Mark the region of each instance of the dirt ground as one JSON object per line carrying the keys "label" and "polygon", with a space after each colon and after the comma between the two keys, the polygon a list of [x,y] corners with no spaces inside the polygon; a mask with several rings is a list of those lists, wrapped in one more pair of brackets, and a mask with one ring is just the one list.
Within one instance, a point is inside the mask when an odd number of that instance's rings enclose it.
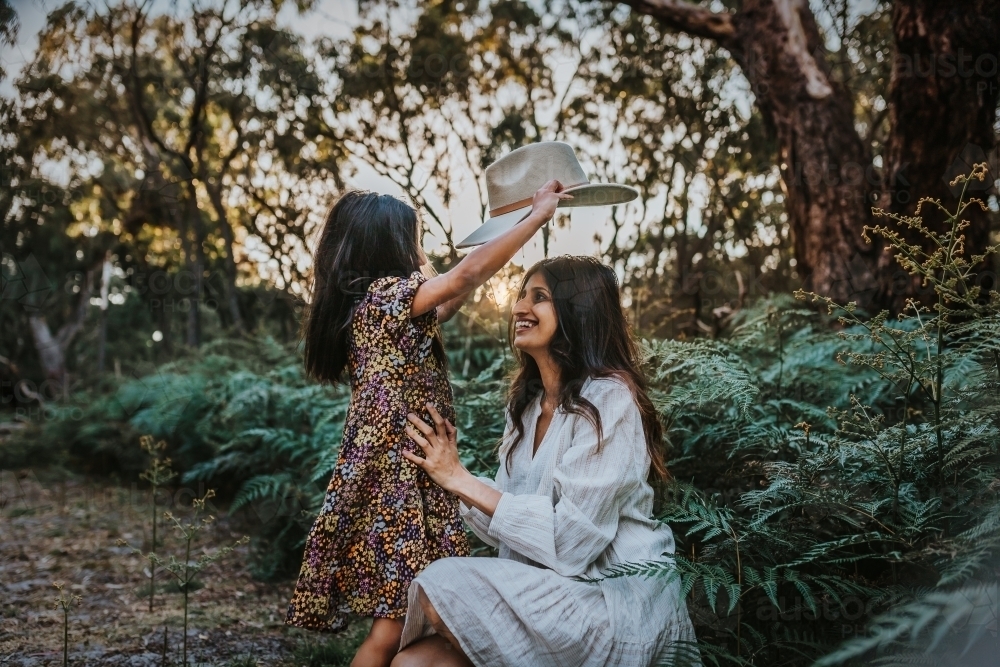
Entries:
{"label": "dirt ground", "polygon": [[[181,664],[182,595],[169,585],[170,575],[158,571],[154,609],[149,611],[147,562],[126,546],[117,545],[119,537],[146,551],[149,545],[150,515],[149,493],[136,487],[124,488],[86,480],[59,481],[46,478],[44,471],[0,471],[0,666],[27,667],[63,664],[63,612],[52,607],[60,593],[52,583],[63,582],[67,594],[80,595],[80,605],[70,607],[68,619],[69,664],[89,667],[123,665],[139,667]],[[359,620],[347,636],[330,637],[283,625],[284,611],[294,583],[267,584],[254,581],[249,574],[247,545],[243,545],[197,577],[203,586],[190,594],[188,642],[189,665],[312,667],[346,665],[364,628]],[[237,521],[222,513],[201,535],[196,546],[210,551],[241,538]],[[178,539],[164,522],[158,529],[159,552],[183,555]]]}

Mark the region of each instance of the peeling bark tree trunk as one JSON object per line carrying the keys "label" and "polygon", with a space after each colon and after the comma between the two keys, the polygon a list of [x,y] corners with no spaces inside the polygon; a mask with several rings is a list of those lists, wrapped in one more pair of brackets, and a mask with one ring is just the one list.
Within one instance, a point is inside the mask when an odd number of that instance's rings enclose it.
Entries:
{"label": "peeling bark tree trunk", "polygon": [[97,373],[100,374],[104,373],[106,350],[110,279],[112,275],[113,268],[111,260],[110,252],[106,252],[102,266],[102,270],[100,288],[100,306],[101,312],[100,316],[97,357]]}
{"label": "peeling bark tree trunk", "polygon": [[[953,211],[961,188],[950,188],[948,182],[977,163],[987,161],[996,143],[994,125],[1000,89],[1000,1],[980,0],[961,5],[931,0],[896,0],[893,9],[892,21],[896,47],[888,99],[892,131],[885,146],[885,181],[878,203],[882,209],[902,214],[913,214],[920,197],[934,197]],[[906,296],[930,297],[930,291],[903,271],[890,252],[884,252],[879,261],[878,301],[897,311],[903,307]],[[974,205],[963,215],[972,225],[965,231],[969,252],[979,252],[989,244],[989,215]],[[922,218],[937,229],[945,217],[933,207],[923,207]],[[966,196],[982,196],[989,184],[973,182]],[[907,230],[901,230],[909,242],[923,245],[924,239]],[[994,280],[981,284],[986,289],[995,288]]]}
{"label": "peeling bark tree trunk", "polygon": [[774,130],[779,148],[779,163],[798,271],[809,288],[841,301],[858,300],[873,283],[872,260],[876,253],[861,237],[862,226],[869,221],[872,157],[855,129],[851,99],[847,90],[828,75],[825,62],[812,56],[822,52],[822,41],[813,17],[803,0],[757,0],[745,3],[741,12],[734,17],[735,37],[742,46],[737,59],[750,82],[762,114]]}
{"label": "peeling bark tree trunk", "polygon": [[[887,289],[897,271],[885,258],[880,243],[866,244],[861,236],[864,226],[875,222],[870,210],[906,173],[912,190],[923,195],[942,192],[942,176],[967,143],[977,141],[986,154],[997,144],[991,130],[996,108],[996,91],[976,97],[977,82],[928,80],[924,86],[909,86],[894,70],[892,91],[893,125],[885,156],[885,179],[874,169],[870,152],[855,130],[851,94],[829,76],[823,44],[813,15],[806,0],[746,0],[737,13],[717,13],[681,0],[624,0],[637,11],[655,16],[669,27],[716,42],[730,52],[751,85],[758,108],[779,142],[779,163],[798,269],[808,288],[841,301],[856,301],[865,308],[896,307],[919,286],[908,283],[895,292]],[[897,2],[893,24],[900,51],[920,45],[935,53],[963,45],[978,58],[986,53],[995,64],[1000,36],[996,1],[978,0],[973,7],[955,9],[950,3]],[[969,234],[967,245],[969,254],[982,251],[986,240],[986,224],[979,224],[980,234]]]}
{"label": "peeling bark tree trunk", "polygon": [[68,321],[60,327],[57,333],[53,335],[45,315],[38,312],[29,316],[29,325],[36,350],[45,375],[49,379],[56,380],[64,387],[67,379],[66,354],[73,340],[84,326],[90,299],[90,294],[93,282],[93,271],[87,271],[79,299]]}
{"label": "peeling bark tree trunk", "polygon": [[61,381],[66,372],[65,361],[65,353],[52,334],[50,328],[44,315],[30,315],[29,322],[35,347],[42,367],[47,378]]}

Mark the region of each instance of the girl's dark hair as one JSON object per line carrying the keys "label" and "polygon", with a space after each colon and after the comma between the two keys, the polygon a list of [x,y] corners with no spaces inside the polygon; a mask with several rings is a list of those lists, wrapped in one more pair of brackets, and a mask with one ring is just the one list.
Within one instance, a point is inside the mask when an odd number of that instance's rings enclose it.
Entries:
{"label": "girl's dark hair", "polygon": [[[580,395],[583,385],[588,378],[616,377],[628,386],[639,408],[653,473],[661,479],[669,479],[662,455],[663,431],[656,411],[648,395],[647,383],[640,369],[639,349],[621,305],[618,280],[614,270],[591,257],[561,256],[540,261],[528,270],[523,278],[519,291],[523,291],[530,278],[537,273],[542,276],[551,294],[557,319],[557,328],[548,350],[561,371],[562,388],[558,403],[565,411],[588,418],[603,440],[600,414],[594,405]],[[508,470],[513,452],[524,436],[523,414],[528,406],[543,390],[539,369],[533,358],[513,346],[514,316],[509,321],[508,339],[518,364],[508,395],[508,405],[516,435],[507,453]]]}
{"label": "girl's dark hair", "polygon": [[[334,384],[340,382],[348,360],[351,325],[354,308],[365,295],[374,279],[390,276],[408,277],[421,267],[419,223],[416,210],[392,196],[362,191],[349,191],[341,197],[329,211],[314,255],[311,297],[303,322],[304,358],[307,373],[319,381]],[[435,356],[443,361],[443,349],[438,338],[434,346]]]}

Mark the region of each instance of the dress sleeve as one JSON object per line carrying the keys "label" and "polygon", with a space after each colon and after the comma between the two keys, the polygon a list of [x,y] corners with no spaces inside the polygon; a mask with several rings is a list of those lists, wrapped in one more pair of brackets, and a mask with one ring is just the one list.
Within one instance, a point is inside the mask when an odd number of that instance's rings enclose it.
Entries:
{"label": "dress sleeve", "polygon": [[363,303],[364,315],[372,329],[380,336],[387,336],[403,353],[418,352],[422,355],[430,353],[433,326],[437,323],[437,308],[432,308],[427,313],[411,319],[410,312],[417,289],[428,278],[417,270],[407,277],[389,276],[374,281],[368,287],[368,292]]}
{"label": "dress sleeve", "polygon": [[631,393],[622,383],[603,380],[604,389],[598,396],[587,397],[600,411],[604,441],[599,448],[597,431],[583,416],[575,416],[573,440],[555,469],[553,477],[553,496],[503,493],[490,523],[488,533],[519,553],[565,576],[579,576],[604,552],[616,535],[622,502],[641,485],[636,452],[636,433],[642,439],[641,417]]}
{"label": "dress sleeve", "polygon": [[[499,548],[499,540],[488,532],[492,520],[490,516],[486,514],[474,507],[467,506],[464,502],[460,501],[460,512],[463,519],[472,531],[484,542],[495,548]],[[496,481],[483,477],[477,477],[477,479],[492,488],[499,490]]]}
{"label": "dress sleeve", "polygon": [[[463,519],[472,531],[484,542],[495,548],[499,548],[499,540],[488,532],[492,518],[476,508],[468,506],[460,500],[460,512]],[[503,491],[506,479],[505,459],[501,449],[500,464],[495,481],[485,477],[476,477],[479,481],[497,490]],[[502,442],[508,444],[512,428],[511,417],[507,413],[505,430]]]}
{"label": "dress sleeve", "polygon": [[[428,279],[419,271],[415,271],[407,277],[391,276],[377,279],[369,286],[366,300],[367,316],[385,332],[396,334],[407,329],[411,318],[410,314],[417,288]],[[431,309],[425,316],[436,317],[436,309]]]}

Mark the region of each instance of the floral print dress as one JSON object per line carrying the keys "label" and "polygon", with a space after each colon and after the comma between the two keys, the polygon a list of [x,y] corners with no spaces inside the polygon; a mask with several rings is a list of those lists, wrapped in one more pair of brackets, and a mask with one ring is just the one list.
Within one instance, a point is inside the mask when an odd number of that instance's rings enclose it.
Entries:
{"label": "floral print dress", "polygon": [[404,431],[408,411],[431,421],[424,404],[431,401],[445,419],[455,420],[451,387],[444,368],[432,351],[439,326],[435,309],[412,319],[409,315],[416,289],[426,278],[418,271],[406,278],[392,277],[376,279],[356,307],[352,323],[349,362],[352,395],[336,467],[326,493],[324,503],[306,541],[302,566],[286,617],[286,624],[331,633],[345,628],[348,613],[369,617],[403,619],[406,611],[409,582],[429,564],[442,557],[468,555],[469,549],[456,497],[435,484],[428,475],[401,455],[402,449],[418,449]]}

